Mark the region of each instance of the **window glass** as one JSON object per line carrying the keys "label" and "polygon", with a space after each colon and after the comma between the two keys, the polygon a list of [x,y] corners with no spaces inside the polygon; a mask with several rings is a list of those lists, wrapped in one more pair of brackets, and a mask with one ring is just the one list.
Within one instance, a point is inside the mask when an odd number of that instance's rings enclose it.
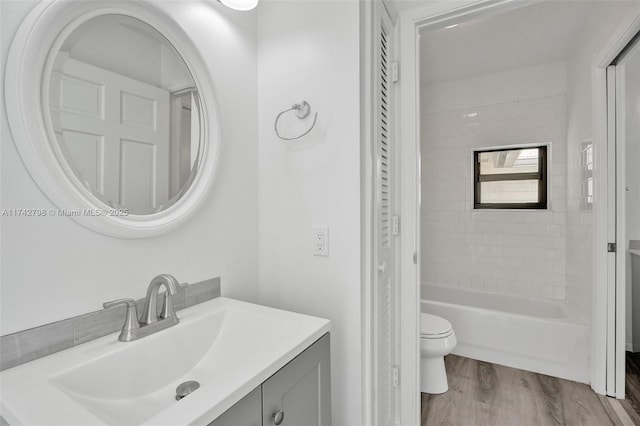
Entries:
{"label": "window glass", "polygon": [[474,208],[545,209],[547,205],[547,146],[521,148],[495,149],[474,152]]}
{"label": "window glass", "polygon": [[538,172],[539,162],[539,151],[536,147],[535,149],[523,149],[505,150],[479,153],[480,159],[480,171],[482,175],[495,174],[501,174]]}

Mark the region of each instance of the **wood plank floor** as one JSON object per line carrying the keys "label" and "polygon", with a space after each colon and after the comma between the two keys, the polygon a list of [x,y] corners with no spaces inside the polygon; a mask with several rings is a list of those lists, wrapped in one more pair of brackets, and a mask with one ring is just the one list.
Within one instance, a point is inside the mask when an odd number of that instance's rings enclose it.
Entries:
{"label": "wood plank floor", "polygon": [[574,425],[595,426],[622,425],[614,410],[587,385],[543,375],[452,355],[445,357],[450,389],[447,393],[439,395],[422,394],[421,426],[539,426]]}
{"label": "wood plank floor", "polygon": [[621,404],[635,425],[640,425],[640,353],[636,353],[626,352],[626,366],[625,389],[625,399],[620,401]]}

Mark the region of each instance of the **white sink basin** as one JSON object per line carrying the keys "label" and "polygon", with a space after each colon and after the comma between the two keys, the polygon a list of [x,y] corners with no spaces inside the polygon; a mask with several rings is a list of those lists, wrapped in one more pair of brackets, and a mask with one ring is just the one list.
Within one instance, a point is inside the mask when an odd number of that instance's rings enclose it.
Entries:
{"label": "white sink basin", "polygon": [[[225,298],[218,298],[178,312],[180,324],[133,342],[118,342],[116,333],[44,358],[13,368],[0,373],[2,415],[10,424],[85,425],[104,424],[127,425],[147,424],[152,425],[206,424],[229,408],[329,330],[329,321]],[[175,400],[175,387],[188,380],[197,380],[201,387],[180,401]]]}

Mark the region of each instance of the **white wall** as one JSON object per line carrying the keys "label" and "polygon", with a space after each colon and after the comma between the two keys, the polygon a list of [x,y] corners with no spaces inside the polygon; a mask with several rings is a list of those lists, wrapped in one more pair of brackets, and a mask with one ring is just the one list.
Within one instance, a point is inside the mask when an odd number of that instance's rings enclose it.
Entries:
{"label": "white wall", "polygon": [[95,18],[84,24],[73,32],[63,45],[61,50],[68,52],[71,58],[126,76],[130,78],[172,91],[193,85],[193,81],[189,76],[189,71],[177,52],[169,44],[154,28],[132,18],[116,17],[110,16]]}
{"label": "white wall", "polygon": [[[221,275],[223,294],[241,299],[258,300],[258,198],[256,26],[256,12],[236,13],[215,2],[203,1],[165,1],[156,3],[184,27],[201,50],[214,81],[221,121],[221,155],[215,183],[207,201],[190,222],[164,236],[140,240],[115,239],[97,234],[64,217],[2,217],[0,309],[0,334],[6,334],[102,308],[103,301],[125,297],[142,297],[150,279],[158,273],[172,273],[182,282],[192,282]],[[41,192],[29,175],[19,156],[9,130],[4,105],[1,120],[1,209],[54,207]],[[33,1],[4,1],[0,2],[1,28],[1,59],[5,64],[10,42],[19,24],[37,2]]]}
{"label": "white wall", "polygon": [[[640,50],[636,49],[636,51],[626,64],[626,133],[626,182],[628,190],[626,194],[626,236],[628,240],[640,240]],[[626,241],[626,247],[630,246]]]}
{"label": "white wall", "polygon": [[162,71],[161,62],[162,46],[153,38],[146,35],[143,31],[153,31],[153,29],[144,27],[133,30],[121,23],[120,19],[113,19],[95,18],[91,21],[86,23],[72,33],[61,50],[68,51],[71,58],[126,76],[130,78],[160,87]]}
{"label": "white wall", "polygon": [[[594,2],[589,18],[584,22],[582,33],[576,37],[574,54],[568,61],[567,116],[567,303],[586,319],[591,319],[591,299],[593,279],[592,268],[594,258],[593,243],[593,217],[592,210],[584,208],[581,204],[581,189],[583,177],[581,162],[582,143],[592,140],[592,58],[605,44],[613,31],[622,21],[627,13],[632,10],[636,2]],[[598,155],[598,146],[603,147],[603,141],[593,141],[596,148],[595,155]]]}
{"label": "white wall", "polygon": [[[327,318],[332,321],[331,352],[333,425],[360,425],[361,421],[360,236],[360,182],[359,3],[354,1],[263,1],[258,5],[259,159],[259,193],[260,301],[265,304]],[[285,142],[275,136],[273,127],[276,114],[305,98],[319,114],[317,127],[307,136],[299,141]],[[312,256],[312,225],[329,226],[329,257]],[[282,119],[282,133],[291,134],[298,130],[291,113]]]}
{"label": "white wall", "polygon": [[[566,65],[563,61],[422,87],[422,220],[422,285],[435,285],[470,288],[497,293],[563,299],[565,295],[566,150],[565,117]],[[473,210],[473,183],[472,150],[478,148],[532,143],[551,144],[548,172],[550,181],[549,210],[519,211]]]}

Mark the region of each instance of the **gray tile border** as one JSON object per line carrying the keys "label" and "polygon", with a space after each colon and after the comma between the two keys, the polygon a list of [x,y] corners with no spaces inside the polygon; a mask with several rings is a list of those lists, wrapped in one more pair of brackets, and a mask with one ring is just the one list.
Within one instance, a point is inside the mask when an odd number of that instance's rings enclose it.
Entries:
{"label": "gray tile border", "polygon": [[17,365],[17,360],[20,356],[18,341],[16,333],[0,337],[0,371]]}
{"label": "gray tile border", "polygon": [[[118,306],[110,309],[105,309],[3,336],[0,336],[0,371],[10,368],[101,337],[120,330],[124,320],[125,306]],[[187,285],[184,290],[174,297],[174,306],[177,311],[221,296],[220,277],[211,279]],[[160,294],[158,298],[158,314],[161,310],[164,296]],[[138,299],[138,312],[142,311],[144,299]]]}
{"label": "gray tile border", "polygon": [[220,296],[221,292],[220,283],[220,278],[218,277],[212,279],[199,282],[189,286],[185,290],[184,294],[185,300],[185,306],[188,307],[195,305]]}
{"label": "gray tile border", "polygon": [[0,353],[2,357],[0,360],[0,369],[4,370],[54,353],[72,347],[74,343],[73,338],[74,335],[72,318],[61,321],[0,337]]}
{"label": "gray tile border", "polygon": [[122,328],[125,316],[125,306],[118,306],[113,308],[96,311],[73,318],[74,330],[74,345],[78,345],[95,339],[114,332]]}

